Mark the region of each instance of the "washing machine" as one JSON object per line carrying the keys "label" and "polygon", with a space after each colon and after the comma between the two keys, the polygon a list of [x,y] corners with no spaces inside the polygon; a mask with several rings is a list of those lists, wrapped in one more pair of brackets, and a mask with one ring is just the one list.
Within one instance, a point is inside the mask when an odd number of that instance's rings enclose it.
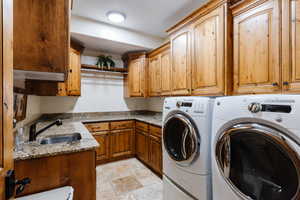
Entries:
{"label": "washing machine", "polygon": [[211,162],[210,158],[211,126],[212,111],[214,103],[214,99],[206,97],[174,97],[172,98],[166,98],[164,103],[163,118],[163,135],[162,140],[163,146],[163,168],[164,200],[210,200],[212,191],[211,186]]}
{"label": "washing machine", "polygon": [[300,199],[299,187],[300,181],[300,161],[299,157],[300,153],[300,96],[294,95],[261,95],[253,96],[241,96],[217,98],[214,107],[212,134],[212,176],[213,200],[293,200]]}

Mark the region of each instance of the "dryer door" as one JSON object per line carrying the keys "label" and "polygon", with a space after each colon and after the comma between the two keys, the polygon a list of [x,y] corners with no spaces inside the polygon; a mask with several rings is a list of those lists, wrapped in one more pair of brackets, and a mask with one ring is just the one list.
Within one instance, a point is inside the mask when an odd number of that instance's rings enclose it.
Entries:
{"label": "dryer door", "polygon": [[173,114],[165,121],[163,129],[163,140],[165,149],[170,157],[180,165],[183,166],[188,166],[194,161],[197,156],[199,151],[200,139],[197,129],[191,119],[186,116],[182,114]]}
{"label": "dryer door", "polygon": [[267,200],[267,199],[278,200],[286,200],[299,199],[299,178],[300,162],[297,154],[292,145],[292,141],[279,131],[263,125],[257,124],[239,124],[223,132],[220,136],[216,144],[216,159],[220,171],[226,181],[237,195],[244,199]]}

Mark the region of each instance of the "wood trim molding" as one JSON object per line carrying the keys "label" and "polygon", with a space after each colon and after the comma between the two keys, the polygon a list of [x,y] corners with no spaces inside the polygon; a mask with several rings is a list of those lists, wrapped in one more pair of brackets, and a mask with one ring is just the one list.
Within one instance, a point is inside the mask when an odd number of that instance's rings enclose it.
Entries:
{"label": "wood trim molding", "polygon": [[198,18],[204,15],[205,15],[221,5],[226,3],[230,3],[230,0],[210,0],[210,1],[205,4],[204,4],[199,8],[173,26],[167,30],[166,31],[169,35],[177,31],[183,27],[190,24],[191,23]]}
{"label": "wood trim molding", "polygon": [[165,51],[166,50],[170,49],[170,41],[166,42],[168,43],[165,43],[159,47],[151,51],[146,55],[149,57],[153,57]]}
{"label": "wood trim molding", "polygon": [[263,3],[269,1],[267,0],[243,0],[239,2],[230,7],[230,8],[232,11],[232,15],[235,16],[239,15],[241,12],[245,12],[246,11],[256,7]]}

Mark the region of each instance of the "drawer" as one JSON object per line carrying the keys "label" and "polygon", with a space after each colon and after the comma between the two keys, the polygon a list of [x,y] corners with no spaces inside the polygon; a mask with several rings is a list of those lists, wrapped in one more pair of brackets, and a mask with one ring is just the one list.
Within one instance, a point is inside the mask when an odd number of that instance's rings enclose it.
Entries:
{"label": "drawer", "polygon": [[85,125],[90,132],[94,132],[105,131],[109,130],[109,122],[100,122],[98,123],[93,123],[85,124]]}
{"label": "drawer", "polygon": [[137,121],[136,124],[136,128],[143,131],[148,132],[149,129],[149,125],[146,123]]}
{"label": "drawer", "polygon": [[133,128],[133,121],[117,121],[115,122],[111,122],[111,130],[127,129],[129,129]]}
{"label": "drawer", "polygon": [[95,136],[99,136],[104,135],[102,136],[107,135],[111,134],[110,133],[109,131],[101,131],[99,132],[92,132],[92,135]]}
{"label": "drawer", "polygon": [[162,129],[159,127],[154,126],[150,125],[150,135],[157,136],[157,137],[161,137],[162,135]]}

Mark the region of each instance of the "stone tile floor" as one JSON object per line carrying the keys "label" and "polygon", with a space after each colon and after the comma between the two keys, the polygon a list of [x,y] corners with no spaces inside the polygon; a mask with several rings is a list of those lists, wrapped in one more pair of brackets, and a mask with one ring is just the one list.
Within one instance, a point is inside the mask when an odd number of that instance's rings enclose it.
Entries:
{"label": "stone tile floor", "polygon": [[162,180],[136,159],[132,158],[133,159],[129,159],[106,164],[100,165],[96,168],[97,174],[97,200],[162,200],[162,193],[163,191]]}

